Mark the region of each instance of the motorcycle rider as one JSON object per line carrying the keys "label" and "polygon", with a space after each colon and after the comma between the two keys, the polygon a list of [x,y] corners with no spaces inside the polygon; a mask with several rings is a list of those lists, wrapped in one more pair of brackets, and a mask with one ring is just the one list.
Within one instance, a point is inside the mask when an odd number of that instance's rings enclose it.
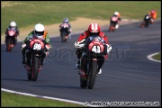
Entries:
{"label": "motorcycle rider", "polygon": [[156,21],[157,16],[157,12],[154,10],[150,11],[148,14],[152,15],[151,16],[151,23],[154,23],[155,19]]}
{"label": "motorcycle rider", "polygon": [[[91,23],[88,28],[87,30],[86,30],[81,34],[80,35],[77,42],[74,43],[74,45],[76,49],[75,55],[76,54],[78,59],[77,61],[76,68],[80,69],[80,63],[83,51],[82,50],[82,49],[76,47],[80,44],[81,43],[87,38],[90,36],[97,35],[99,36],[105,41],[107,49],[106,55],[105,58],[105,60],[107,56],[108,58],[108,54],[107,53],[109,53],[112,49],[111,45],[108,43],[108,39],[104,32],[101,31],[100,26],[96,23]],[[104,62],[104,58],[99,65],[101,65],[98,67],[100,67],[98,71],[98,74],[101,74],[102,71],[101,68]]]}
{"label": "motorcycle rider", "polygon": [[117,10],[116,13],[115,11],[113,15],[110,19],[110,25],[115,25],[115,28],[118,29],[119,28],[119,24],[117,24],[121,21],[121,17],[119,12]]}
{"label": "motorcycle rider", "polygon": [[149,25],[150,19],[151,21],[151,15],[150,14],[146,14],[144,17],[142,24],[140,26],[142,29],[144,26],[148,27]]}
{"label": "motorcycle rider", "polygon": [[59,27],[61,28],[59,28],[60,32],[60,36],[61,36],[62,28],[67,28],[67,33],[69,38],[71,36],[72,28],[70,22],[69,24],[69,19],[68,18],[64,18],[62,23],[61,23]]}
{"label": "motorcycle rider", "polygon": [[29,58],[30,58],[30,56],[29,52],[25,52],[28,51],[27,43],[31,41],[30,40],[34,38],[39,39],[45,40],[46,44],[46,49],[45,53],[42,57],[40,65],[40,69],[43,65],[43,62],[45,58],[49,53],[49,51],[52,47],[50,43],[50,40],[48,32],[46,31],[44,25],[40,23],[39,23],[34,26],[34,30],[30,32],[23,42],[22,47],[22,55],[23,59],[22,60],[22,64],[28,63],[27,64],[28,68],[29,67],[30,61],[30,59],[27,59],[27,61],[25,61],[25,55],[26,53],[26,57]]}
{"label": "motorcycle rider", "polygon": [[14,30],[16,32],[15,36],[14,45],[18,44],[17,43],[17,36],[19,36],[19,30],[15,21],[11,21],[8,27],[5,32],[5,44],[7,41],[9,36],[8,33],[9,30]]}

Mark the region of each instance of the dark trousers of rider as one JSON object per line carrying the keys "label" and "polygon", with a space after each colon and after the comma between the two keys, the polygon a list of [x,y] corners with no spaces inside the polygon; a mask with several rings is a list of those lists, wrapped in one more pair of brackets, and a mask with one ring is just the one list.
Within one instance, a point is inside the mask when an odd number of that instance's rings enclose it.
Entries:
{"label": "dark trousers of rider", "polygon": [[75,54],[76,54],[78,59],[80,60],[82,53],[82,49],[76,49]]}
{"label": "dark trousers of rider", "polygon": [[[17,40],[16,37],[12,37],[12,42],[15,46],[17,44]],[[5,43],[8,41],[9,37],[10,36],[5,36]]]}
{"label": "dark trousers of rider", "polygon": [[[67,36],[68,35],[70,34],[70,31],[67,30],[69,29],[65,30]],[[61,30],[60,28],[60,36],[61,36],[64,30]]]}
{"label": "dark trousers of rider", "polygon": [[110,21],[110,25],[117,26],[115,25],[119,23],[111,21]]}

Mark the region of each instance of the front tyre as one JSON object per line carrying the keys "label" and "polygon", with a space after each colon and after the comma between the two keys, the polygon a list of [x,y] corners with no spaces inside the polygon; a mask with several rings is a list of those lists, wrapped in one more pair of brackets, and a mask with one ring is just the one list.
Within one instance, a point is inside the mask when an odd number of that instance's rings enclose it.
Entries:
{"label": "front tyre", "polygon": [[12,51],[11,50],[11,44],[10,46],[11,42],[11,39],[7,39],[6,46],[7,47],[6,50],[8,52]]}
{"label": "front tyre", "polygon": [[61,36],[61,41],[62,43],[66,42],[65,33],[66,32],[62,31]]}
{"label": "front tyre", "polygon": [[39,58],[37,57],[32,58],[35,60],[33,60],[32,69],[32,80],[35,81],[37,80],[39,68]]}
{"label": "front tyre", "polygon": [[63,43],[64,42],[64,38],[61,34],[61,42]]}
{"label": "front tyre", "polygon": [[90,69],[89,78],[88,85],[88,89],[92,89],[94,86],[97,72],[97,62],[96,61],[92,61],[91,65],[89,66],[91,66]]}

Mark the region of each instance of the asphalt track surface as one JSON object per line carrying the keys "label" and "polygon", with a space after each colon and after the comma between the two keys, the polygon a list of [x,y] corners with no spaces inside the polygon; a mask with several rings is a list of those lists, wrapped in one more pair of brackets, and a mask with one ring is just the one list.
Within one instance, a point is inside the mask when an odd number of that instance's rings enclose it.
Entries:
{"label": "asphalt track surface", "polygon": [[139,28],[139,23],[135,23],[127,25],[120,26],[118,30],[114,32],[108,32],[108,30],[104,30],[104,31],[108,37],[109,41],[113,48],[108,60],[106,60],[104,65],[102,68],[102,74],[97,77],[95,84],[93,89],[82,89],[80,86],[80,81],[77,68],[75,70],[75,64],[77,60],[75,55],[74,40],[75,42],[80,34],[72,35],[72,38],[65,43],[61,43],[60,37],[51,38],[51,43],[53,47],[51,51],[49,56],[45,59],[44,65],[41,71],[38,76],[38,81],[28,81],[27,77],[27,73],[25,69],[21,63],[22,62],[21,47],[22,42],[19,42],[15,48],[10,52],[6,52],[6,48],[5,44],[1,45],[1,88],[3,88],[21,92],[30,93],[40,95],[53,97],[66,99],[76,101],[83,102],[104,101],[102,102],[111,101],[157,101],[161,103],[161,63],[148,60],[147,55],[157,52],[161,51],[161,20],[153,24],[148,28]]}

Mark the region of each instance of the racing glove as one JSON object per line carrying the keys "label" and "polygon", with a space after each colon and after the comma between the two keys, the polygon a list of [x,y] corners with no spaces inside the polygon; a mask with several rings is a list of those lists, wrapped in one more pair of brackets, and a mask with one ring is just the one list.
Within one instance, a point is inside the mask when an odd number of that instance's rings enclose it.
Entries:
{"label": "racing glove", "polygon": [[107,48],[107,52],[109,55],[112,49],[112,46],[110,44],[106,44]]}
{"label": "racing glove", "polygon": [[84,41],[86,40],[84,38],[82,41],[76,42],[74,43],[74,47],[77,48],[83,48],[85,45]]}

